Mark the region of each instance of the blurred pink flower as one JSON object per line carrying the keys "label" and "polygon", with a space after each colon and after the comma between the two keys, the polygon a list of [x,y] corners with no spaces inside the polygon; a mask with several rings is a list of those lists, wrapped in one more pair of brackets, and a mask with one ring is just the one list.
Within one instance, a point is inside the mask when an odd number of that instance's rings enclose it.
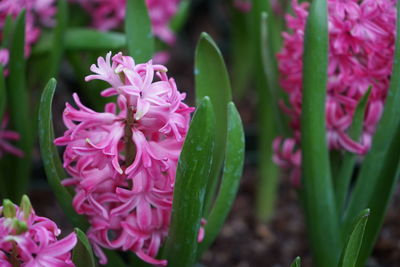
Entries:
{"label": "blurred pink flower", "polygon": [[8,70],[5,68],[8,63],[9,59],[9,53],[8,49],[2,48],[0,48],[0,64],[3,68],[3,72],[4,76],[7,76],[8,74]]}
{"label": "blurred pink flower", "polygon": [[252,7],[252,0],[234,0],[234,4],[233,2],[235,8],[244,13],[249,13]]}
{"label": "blurred pink flower", "polygon": [[7,130],[6,129],[9,119],[7,113],[4,117],[2,122],[0,126],[0,159],[5,153],[9,153],[19,157],[23,157],[24,153],[19,149],[11,145],[8,141],[14,141],[19,140],[20,137],[19,134],[13,131]]}
{"label": "blurred pink flower", "polygon": [[3,37],[3,32],[7,16],[10,15],[14,20],[24,8],[26,11],[25,42],[25,56],[27,57],[30,55],[31,47],[39,38],[41,31],[40,26],[51,27],[55,23],[53,18],[56,12],[55,1],[53,0],[2,0],[0,3],[0,42]]}
{"label": "blurred pink flower", "polygon": [[119,53],[112,57],[110,51],[105,58],[100,57],[96,65],[91,66],[92,75],[86,76],[86,81],[103,80],[112,86],[101,93],[104,97],[117,96],[117,103],[110,103],[105,106],[104,112],[96,112],[82,105],[77,95],[73,94],[78,110],[67,103],[63,118],[68,129],[63,136],[55,140],[56,145],[66,145],[64,156],[64,166],[72,177],[64,181],[65,185],[75,185],[76,194],[72,203],[77,212],[88,217],[91,224],[88,234],[100,263],[105,264],[108,260],[100,247],[135,252],[142,260],[155,265],[166,266],[166,260],[155,260],[159,249],[168,232],[172,205],[173,193],[177,163],[189,125],[192,109],[183,103],[185,94],[179,92],[173,79],[167,77],[167,67],[151,63],[136,64],[132,58]]}
{"label": "blurred pink flower", "polygon": [[58,267],[71,267],[75,266],[72,261],[70,252],[77,243],[76,235],[73,233],[58,241],[57,237],[61,232],[53,221],[47,218],[37,216],[31,207],[27,210],[22,207],[14,206],[15,214],[11,216],[5,212],[5,207],[0,206],[0,214],[3,214],[0,218],[0,265],[9,267],[14,266],[13,261],[18,260],[21,267],[51,266]]}
{"label": "blurred pink flower", "polygon": [[[125,17],[125,10],[126,0],[71,0],[71,1],[80,3],[92,18],[92,23],[95,28],[106,31],[122,27]],[[147,5],[152,26],[153,33],[164,42],[171,45],[175,42],[175,36],[169,26],[170,21],[177,12],[180,0],[146,0]]]}
{"label": "blurred pink flower", "polygon": [[[326,110],[327,137],[330,149],[343,150],[358,154],[365,154],[369,149],[376,126],[381,116],[390,81],[395,43],[396,13],[395,0],[365,0],[361,1],[345,0],[328,0],[329,50],[328,83],[327,89]],[[304,33],[309,3],[299,3],[295,0],[292,4],[294,15],[286,15],[287,24],[291,32],[283,32],[284,44],[283,48],[277,56],[281,75],[280,85],[288,95],[289,106],[281,103],[282,108],[290,116],[296,145],[300,145],[300,126],[302,87],[302,64]],[[368,101],[363,126],[363,131],[360,140],[353,140],[347,135],[358,102],[367,91],[370,85],[372,89]],[[281,162],[278,152],[275,156],[275,162]]]}

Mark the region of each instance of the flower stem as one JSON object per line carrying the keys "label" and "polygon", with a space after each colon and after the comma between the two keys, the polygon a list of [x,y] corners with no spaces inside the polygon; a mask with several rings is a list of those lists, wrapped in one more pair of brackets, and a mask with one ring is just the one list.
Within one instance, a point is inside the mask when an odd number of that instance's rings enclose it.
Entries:
{"label": "flower stem", "polygon": [[126,158],[125,159],[125,163],[126,167],[130,166],[134,161],[136,153],[135,145],[132,138],[132,128],[134,125],[134,116],[133,111],[131,106],[129,106],[128,111],[127,118],[127,122],[125,128],[125,141],[126,139],[125,148],[125,154]]}

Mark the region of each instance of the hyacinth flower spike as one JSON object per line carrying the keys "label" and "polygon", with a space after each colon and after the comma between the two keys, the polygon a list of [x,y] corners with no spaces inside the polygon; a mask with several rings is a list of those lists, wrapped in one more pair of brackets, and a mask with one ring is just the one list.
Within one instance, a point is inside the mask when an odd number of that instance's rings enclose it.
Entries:
{"label": "hyacinth flower spike", "polygon": [[[361,155],[365,154],[370,150],[372,137],[383,111],[383,107],[388,91],[392,69],[395,44],[395,25],[396,17],[395,0],[375,1],[371,0],[357,1],[328,0],[329,41],[328,76],[326,107],[326,119],[328,144],[331,150],[342,150]],[[299,3],[295,0],[292,3],[294,15],[286,15],[287,24],[292,33],[283,32],[284,44],[281,52],[277,55],[281,77],[280,82],[283,89],[288,95],[289,101],[288,105],[281,103],[281,107],[289,116],[291,120],[291,126],[294,131],[294,139],[298,148],[301,140],[300,127],[300,119],[302,108],[302,62],[304,39],[304,31],[308,14],[309,3]],[[358,103],[366,92],[371,86],[371,93],[368,100],[363,125],[363,129],[360,140],[354,140],[349,137],[349,129],[352,124],[354,113]],[[274,147],[275,153],[275,162],[286,169],[289,162],[293,161],[292,168],[298,168],[298,158],[280,158],[280,155],[288,155],[284,152],[280,152],[277,143],[281,142],[284,149],[286,141],[280,138],[276,140]]]}
{"label": "hyacinth flower spike", "polygon": [[37,216],[34,211],[27,196],[23,196],[20,206],[18,207],[8,200],[3,200],[3,206],[0,206],[0,262],[1,266],[10,267],[18,266],[25,267],[32,267],[47,266],[62,267],[75,266],[72,260],[70,251],[75,247],[77,240],[75,233],[72,233],[60,240],[56,238],[61,232],[55,223],[47,218]]}
{"label": "hyacinth flower spike", "polygon": [[167,70],[165,66],[155,64],[151,61],[137,65],[132,58],[119,53],[113,56],[109,52],[105,58],[99,58],[97,64],[90,67],[94,74],[86,76],[86,81],[103,80],[111,86],[102,92],[102,97],[117,96],[117,103],[107,103],[104,112],[96,112],[84,106],[75,93],[73,97],[79,109],[72,108],[67,102],[63,117],[67,130],[62,137],[56,139],[54,144],[67,146],[64,155],[64,165],[71,178],[64,181],[64,185],[74,186],[76,193],[73,202],[74,209],[87,217],[91,225],[88,231],[88,237],[101,264],[105,264],[107,260],[102,248],[132,251],[141,259],[154,265],[165,266],[168,261],[156,259],[160,247],[167,235],[170,222],[176,168],[193,109],[184,104],[185,95],[178,91],[174,80],[167,77]]}

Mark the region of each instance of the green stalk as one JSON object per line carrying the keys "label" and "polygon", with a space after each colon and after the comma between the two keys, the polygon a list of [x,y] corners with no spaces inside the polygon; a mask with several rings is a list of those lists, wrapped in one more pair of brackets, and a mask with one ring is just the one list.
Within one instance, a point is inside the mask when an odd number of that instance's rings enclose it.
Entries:
{"label": "green stalk", "polygon": [[302,177],[304,185],[304,200],[307,225],[316,266],[336,267],[338,262],[341,250],[338,224],[338,220],[333,189],[326,136],[325,113],[326,88],[327,82],[328,50],[327,0],[314,0],[311,6],[306,26],[303,63],[303,100],[301,120],[301,128],[302,136],[301,140],[302,154]]}
{"label": "green stalk", "polygon": [[[268,61],[269,67],[273,67],[268,74],[275,74],[267,76],[260,70],[265,70],[265,52],[268,56],[277,52],[280,40],[279,36],[274,34],[276,30],[272,25],[274,20],[271,16],[271,24],[261,23],[263,18],[262,14],[271,9],[268,1],[255,1],[253,7],[253,25],[254,45],[257,52],[254,61],[255,69],[259,71],[255,78],[258,100],[257,109],[258,107],[258,123],[259,127],[258,136],[258,145],[259,149],[258,160],[258,183],[256,197],[256,209],[257,217],[262,221],[268,221],[274,212],[279,173],[279,169],[272,161],[272,142],[276,135],[278,130],[281,130],[276,118],[281,113],[275,113],[279,108],[275,105],[276,101],[274,92],[279,89],[275,86],[277,72],[275,61]],[[261,36],[263,32],[268,34],[268,45],[264,46],[265,36]]]}
{"label": "green stalk", "polygon": [[7,179],[12,179],[13,182],[10,181],[10,192],[9,190],[10,198],[14,201],[19,200],[28,187],[31,168],[31,156],[33,145],[33,131],[31,126],[32,122],[29,118],[30,111],[29,94],[26,85],[26,62],[24,56],[25,34],[25,11],[22,11],[16,20],[13,34],[11,38],[10,55],[10,62],[9,67],[10,73],[7,86],[8,90],[7,94],[8,98],[11,117],[11,121],[15,129],[21,136],[16,146],[25,152],[23,158],[14,160],[11,169],[13,170],[12,175]]}

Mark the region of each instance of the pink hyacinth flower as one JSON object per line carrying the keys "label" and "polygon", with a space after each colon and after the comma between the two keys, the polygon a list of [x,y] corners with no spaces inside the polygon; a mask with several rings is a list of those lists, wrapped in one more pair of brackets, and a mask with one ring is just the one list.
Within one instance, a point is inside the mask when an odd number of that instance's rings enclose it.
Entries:
{"label": "pink hyacinth flower", "polygon": [[20,136],[19,134],[13,131],[7,130],[6,129],[9,119],[7,114],[0,125],[0,159],[5,153],[9,153],[19,157],[23,157],[24,153],[19,149],[13,146],[8,142],[10,141],[15,141],[19,140]]}
{"label": "pink hyacinth flower", "polygon": [[[193,109],[184,104],[185,94],[179,92],[174,79],[167,77],[167,67],[151,62],[136,64],[132,58],[118,53],[112,57],[110,52],[103,58],[99,58],[96,65],[91,66],[92,75],[86,76],[86,81],[99,80],[107,82],[110,86],[101,93],[104,97],[117,96],[117,103],[110,103],[105,106],[104,112],[96,112],[84,106],[75,93],[74,97],[77,109],[67,103],[63,116],[64,123],[68,129],[63,136],[56,139],[54,144],[66,146],[64,154],[64,166],[72,178],[64,180],[64,185],[75,186],[76,195],[73,200],[73,206],[78,213],[87,216],[91,225],[88,235],[96,254],[100,259],[100,263],[105,264],[107,260],[102,248],[115,249],[134,252],[139,258],[153,265],[165,266],[168,261],[155,258],[168,233],[170,220],[177,163],[188,128]],[[201,229],[198,236],[201,240],[203,233]]]}
{"label": "pink hyacinth flower", "polygon": [[7,16],[11,16],[15,20],[22,10],[26,9],[25,40],[25,56],[29,57],[32,45],[38,40],[40,35],[42,26],[46,27],[50,27],[54,25],[54,16],[56,12],[55,0],[2,0],[0,3],[0,42],[2,39],[2,33],[4,29],[5,23]]}
{"label": "pink hyacinth flower", "polygon": [[[126,0],[70,0],[73,2],[78,2],[88,13],[92,18],[92,23],[95,28],[105,31],[115,29],[122,27],[125,17],[125,12]],[[175,40],[175,36],[169,26],[171,20],[178,10],[180,0],[146,0],[146,4],[148,9],[149,15],[151,21],[153,34],[166,43],[170,45],[174,44]]]}
{"label": "pink hyacinth flower", "polygon": [[29,200],[25,199],[27,205],[19,207],[12,204],[5,206],[0,206],[0,214],[3,214],[0,218],[0,266],[15,266],[13,263],[17,260],[20,264],[17,266],[26,267],[53,266],[56,267],[74,267],[72,260],[70,251],[75,247],[77,240],[75,233],[72,233],[60,240],[57,240],[57,237],[61,232],[53,221],[47,218],[37,216],[34,211],[30,206]]}
{"label": "pink hyacinth flower", "polygon": [[[392,69],[395,41],[396,15],[395,0],[368,0],[358,1],[328,0],[329,51],[326,108],[327,139],[330,149],[343,150],[362,155],[368,151],[371,145],[371,140],[383,111],[384,104],[388,90]],[[281,103],[282,108],[290,117],[296,145],[300,145],[300,125],[302,89],[302,62],[305,24],[308,14],[308,3],[299,3],[295,0],[292,4],[294,15],[287,15],[286,20],[291,33],[287,32],[283,33],[284,43],[282,50],[277,56],[281,75],[280,84],[288,95],[289,105]],[[353,120],[353,116],[358,103],[371,86],[371,93],[368,100],[363,125],[363,130],[360,140],[351,139],[348,132]],[[275,161],[284,165],[293,160],[283,159],[277,159],[283,155],[289,155],[285,152],[279,153],[276,150]]]}

